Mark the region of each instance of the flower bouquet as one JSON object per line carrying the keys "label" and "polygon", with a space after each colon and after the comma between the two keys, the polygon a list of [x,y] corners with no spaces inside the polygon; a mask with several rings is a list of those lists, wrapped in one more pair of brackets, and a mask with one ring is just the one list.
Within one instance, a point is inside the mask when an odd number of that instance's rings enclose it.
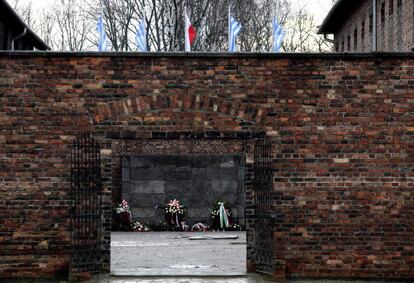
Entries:
{"label": "flower bouquet", "polygon": [[182,229],[181,222],[184,222],[184,206],[180,204],[179,200],[175,199],[174,200],[170,200],[166,205],[165,210],[165,218],[167,223],[168,223],[176,229]]}
{"label": "flower bouquet", "polygon": [[229,204],[227,202],[223,201],[223,202],[219,201],[217,202],[216,202],[211,212],[212,224],[213,229],[216,230],[227,230],[232,226],[230,222],[231,212],[231,208]]}
{"label": "flower bouquet", "polygon": [[143,224],[137,221],[134,221],[132,224],[132,230],[136,232],[147,232],[151,230]]}
{"label": "flower bouquet", "polygon": [[122,201],[115,209],[116,216],[119,230],[122,231],[129,231],[131,230],[132,222],[132,215],[127,201],[126,200],[122,200]]}
{"label": "flower bouquet", "polygon": [[203,223],[197,223],[193,225],[191,229],[192,232],[204,232],[209,230],[209,226]]}

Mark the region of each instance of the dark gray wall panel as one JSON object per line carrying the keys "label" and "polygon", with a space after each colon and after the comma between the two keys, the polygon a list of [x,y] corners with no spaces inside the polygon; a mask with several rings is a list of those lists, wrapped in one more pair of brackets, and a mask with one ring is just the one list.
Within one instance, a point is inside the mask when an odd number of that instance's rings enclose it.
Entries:
{"label": "dark gray wall panel", "polygon": [[163,213],[162,208],[168,200],[176,198],[187,207],[187,223],[192,224],[199,221],[210,223],[210,214],[212,205],[218,200],[228,201],[232,207],[232,213],[237,223],[244,224],[244,170],[242,157],[235,155],[193,155],[179,156],[170,155],[166,156],[126,156],[122,158],[123,198],[129,201],[134,218],[140,221],[157,223],[163,219]]}

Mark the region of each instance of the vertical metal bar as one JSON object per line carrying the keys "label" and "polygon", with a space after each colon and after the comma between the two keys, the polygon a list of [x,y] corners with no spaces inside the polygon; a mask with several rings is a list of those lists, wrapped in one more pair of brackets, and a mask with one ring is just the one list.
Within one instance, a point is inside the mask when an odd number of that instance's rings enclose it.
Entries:
{"label": "vertical metal bar", "polygon": [[255,215],[256,219],[255,236],[256,246],[255,250],[257,271],[267,273],[273,273],[273,267],[272,236],[271,218],[272,196],[272,181],[273,144],[271,140],[267,139],[264,139],[256,141],[254,151],[254,179],[255,207],[256,208]]}
{"label": "vertical metal bar", "polygon": [[[86,142],[86,146],[85,150],[86,156],[85,155],[86,167],[86,171],[85,169],[86,177],[85,175],[86,179],[85,202],[85,234],[87,249],[87,257],[90,257],[91,242],[91,238],[92,236],[89,229],[90,229],[91,216],[89,213],[89,208],[90,196],[91,186],[90,169],[91,171],[90,164],[90,149],[91,147],[90,140],[89,136],[85,136]],[[91,265],[91,261],[89,260],[87,261],[88,265]]]}
{"label": "vertical metal bar", "polygon": [[102,182],[101,175],[101,168],[100,166],[101,162],[100,153],[100,149],[97,141],[95,141],[95,146],[96,162],[95,166],[96,174],[96,194],[97,198],[96,209],[97,216],[96,229],[97,234],[96,237],[97,241],[96,246],[97,251],[96,255],[97,257],[97,261],[96,268],[99,269],[101,249],[101,211],[102,204],[101,191]]}
{"label": "vertical metal bar", "polygon": [[372,51],[375,52],[377,51],[377,0],[372,0],[372,6],[373,20],[373,24],[372,41]]}
{"label": "vertical metal bar", "polygon": [[[70,195],[72,202],[73,200],[72,206],[70,212],[70,223],[72,228],[71,231],[71,238],[74,239],[74,224],[73,220],[74,220],[73,214],[74,216],[74,211],[73,211],[75,206],[74,199],[74,149],[75,145],[73,143],[70,152],[70,169],[71,177],[70,175],[71,184],[71,188]],[[73,242],[72,240],[70,249],[72,256],[74,255],[74,251]]]}
{"label": "vertical metal bar", "polygon": [[84,228],[85,224],[84,209],[85,195],[84,197],[85,187],[85,159],[84,161],[85,155],[84,156],[85,146],[85,137],[83,136],[81,137],[80,152],[80,161],[81,165],[80,172],[81,176],[80,191],[80,215],[79,215],[81,222],[80,227],[81,231],[80,234],[81,238],[80,247],[79,247],[82,251],[80,254],[80,269],[82,270],[86,267],[84,266],[85,246],[84,248],[85,240],[85,233]]}
{"label": "vertical metal bar", "polygon": [[[75,206],[76,212],[75,217],[76,225],[75,230],[76,228],[75,248],[78,252],[80,249],[80,225],[81,225],[79,216],[80,214],[80,187],[81,183],[80,166],[81,168],[80,144],[81,140],[77,138],[76,145],[76,162],[77,166],[76,171],[76,176],[77,180],[76,187],[76,208]],[[79,255],[76,251],[76,259],[77,263],[75,266],[75,272],[78,272],[79,264]]]}
{"label": "vertical metal bar", "polygon": [[101,223],[100,218],[101,204],[100,189],[101,191],[100,156],[100,151],[98,143],[91,137],[86,135],[82,135],[75,140],[71,150],[71,186],[73,202],[73,206],[71,218],[72,228],[72,250],[71,273],[82,272],[94,272],[98,270],[100,251],[100,245]]}

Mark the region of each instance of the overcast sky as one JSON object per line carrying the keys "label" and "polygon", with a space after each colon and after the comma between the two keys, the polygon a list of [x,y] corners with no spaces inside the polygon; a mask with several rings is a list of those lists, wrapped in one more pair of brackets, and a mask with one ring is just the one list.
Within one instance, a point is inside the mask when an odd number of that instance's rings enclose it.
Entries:
{"label": "overcast sky", "polygon": [[293,3],[297,5],[303,4],[307,6],[307,7],[313,14],[318,25],[322,24],[323,21],[325,17],[328,13],[332,6],[332,1],[330,0],[292,0]]}
{"label": "overcast sky", "polygon": [[[318,25],[321,24],[324,18],[327,14],[332,6],[332,1],[330,0],[289,0],[295,5],[306,5],[310,12],[312,12],[315,17],[316,22]],[[38,8],[45,7],[46,7],[52,4],[52,3],[57,0],[22,0],[25,1],[32,1],[34,7]]]}

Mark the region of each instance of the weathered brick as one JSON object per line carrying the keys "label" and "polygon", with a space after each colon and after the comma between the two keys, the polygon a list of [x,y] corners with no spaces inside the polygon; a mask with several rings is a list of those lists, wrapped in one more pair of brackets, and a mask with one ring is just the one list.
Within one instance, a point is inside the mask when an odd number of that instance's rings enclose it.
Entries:
{"label": "weathered brick", "polygon": [[[377,13],[376,17],[377,21],[377,51],[396,52],[411,52],[414,45],[414,2],[401,0],[385,0],[377,2]],[[335,33],[335,47],[337,52],[367,52],[372,51],[372,34],[371,27],[372,21],[371,17],[372,13],[372,0],[361,0],[360,3],[356,4],[353,9],[349,9],[347,13],[346,19],[340,22]],[[359,74],[352,70],[347,76],[343,76],[343,79],[358,80],[354,77]]]}
{"label": "weathered brick", "polygon": [[[249,245],[248,256],[250,270],[254,268],[253,234],[255,205],[251,185],[254,160],[252,155],[254,140],[267,134],[277,140],[272,201],[275,269],[274,278],[369,278],[414,280],[414,222],[414,172],[413,105],[414,57],[405,54],[388,57],[380,54],[363,56],[297,55],[273,56],[265,55],[216,56],[148,55],[144,57],[113,55],[98,57],[79,54],[32,54],[4,55],[0,52],[0,74],[8,75],[0,89],[0,277],[54,277],[68,268],[70,249],[70,152],[72,141],[77,134],[90,131],[102,147],[102,172],[104,183],[104,235],[109,238],[112,198],[119,197],[120,156],[127,154],[245,154],[247,180],[246,211]],[[104,241],[103,255],[108,265],[108,242]],[[152,68],[143,74],[144,65]],[[181,64],[186,59],[192,64]]]}

